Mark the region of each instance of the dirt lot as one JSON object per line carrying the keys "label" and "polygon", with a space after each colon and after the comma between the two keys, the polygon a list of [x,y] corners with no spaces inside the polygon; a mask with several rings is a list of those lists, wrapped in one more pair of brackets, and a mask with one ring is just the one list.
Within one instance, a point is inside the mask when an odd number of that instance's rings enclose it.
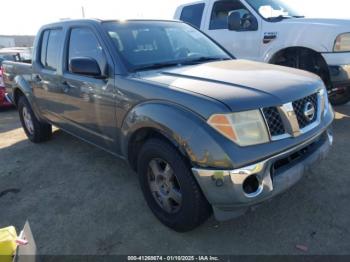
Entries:
{"label": "dirt lot", "polygon": [[[0,111],[0,228],[13,224],[19,229],[23,226],[26,220],[30,221],[40,254],[207,254],[350,254],[350,140],[349,136],[350,124],[350,105],[337,108],[337,119],[335,123],[335,145],[328,160],[321,163],[296,186],[283,195],[264,205],[254,212],[236,220],[224,223],[218,223],[212,218],[200,228],[187,234],[180,234],[170,231],[158,222],[147,207],[141,194],[136,176],[125,163],[104,152],[74,138],[58,130],[54,134],[53,140],[45,144],[37,145],[28,142],[21,128],[16,110]],[[297,249],[296,245],[308,246],[306,253]]]}

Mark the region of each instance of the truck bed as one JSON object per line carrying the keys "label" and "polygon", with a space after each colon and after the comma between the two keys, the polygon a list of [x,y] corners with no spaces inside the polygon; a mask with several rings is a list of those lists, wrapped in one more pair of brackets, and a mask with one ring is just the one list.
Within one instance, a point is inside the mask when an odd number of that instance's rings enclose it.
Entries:
{"label": "truck bed", "polygon": [[32,76],[32,64],[30,63],[8,61],[4,61],[2,64],[3,70],[4,68],[3,74],[3,78],[5,86],[8,92],[11,99],[12,99],[12,90],[15,85],[21,81],[31,82]]}

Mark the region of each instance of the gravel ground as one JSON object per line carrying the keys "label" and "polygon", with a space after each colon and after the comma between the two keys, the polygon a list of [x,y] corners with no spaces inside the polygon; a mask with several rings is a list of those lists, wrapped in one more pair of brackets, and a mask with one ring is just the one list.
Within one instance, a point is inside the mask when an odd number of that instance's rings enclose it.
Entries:
{"label": "gravel ground", "polygon": [[[142,196],[136,176],[124,162],[69,135],[56,130],[52,141],[44,144],[34,145],[27,140],[22,130],[15,110],[0,110],[0,228],[14,224],[18,230],[29,220],[40,254],[106,254],[248,254],[282,255],[291,254],[316,254],[321,255],[350,254],[350,141],[349,137],[350,123],[350,105],[337,108],[337,119],[335,123],[335,145],[328,159],[320,163],[313,171],[308,173],[299,184],[286,193],[263,205],[255,211],[235,220],[223,223],[217,222],[212,218],[201,227],[190,233],[178,234],[168,229],[158,222],[149,210]],[[296,245],[307,246],[307,251],[299,250]]]}

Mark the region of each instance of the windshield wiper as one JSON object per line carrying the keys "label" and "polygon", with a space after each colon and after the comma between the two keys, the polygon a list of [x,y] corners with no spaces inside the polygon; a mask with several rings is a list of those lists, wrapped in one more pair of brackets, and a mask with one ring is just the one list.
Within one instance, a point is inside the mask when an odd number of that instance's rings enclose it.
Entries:
{"label": "windshield wiper", "polygon": [[186,60],[181,63],[183,65],[187,65],[201,63],[215,61],[221,61],[230,60],[230,58],[214,57],[197,57],[199,58],[188,60]]}
{"label": "windshield wiper", "polygon": [[298,18],[303,18],[306,16],[298,16],[296,15],[294,16],[280,15],[276,17],[270,17],[266,19],[269,21],[276,22],[281,21],[285,19]]}
{"label": "windshield wiper", "polygon": [[292,16],[278,15],[280,16],[274,17],[270,17],[266,19],[269,21],[281,21],[285,19],[290,19],[294,17]]}
{"label": "windshield wiper", "polygon": [[133,69],[133,71],[141,71],[145,70],[158,69],[168,67],[178,66],[185,65],[189,65],[207,62],[214,61],[219,61],[230,60],[230,58],[212,57],[197,57],[199,58],[188,60],[189,59],[178,61],[172,61],[159,63],[155,63],[151,64],[138,66]]}
{"label": "windshield wiper", "polygon": [[175,62],[174,61],[170,62],[156,63],[146,65],[138,66],[133,69],[133,71],[140,71],[145,70],[158,69],[166,67],[171,67],[180,65],[179,62]]}

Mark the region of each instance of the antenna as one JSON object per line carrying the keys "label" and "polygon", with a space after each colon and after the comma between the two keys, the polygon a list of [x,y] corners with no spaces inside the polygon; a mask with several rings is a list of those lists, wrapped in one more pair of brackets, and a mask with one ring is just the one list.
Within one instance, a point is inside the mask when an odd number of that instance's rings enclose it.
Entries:
{"label": "antenna", "polygon": [[83,5],[81,8],[82,14],[82,18],[85,18],[85,9]]}

